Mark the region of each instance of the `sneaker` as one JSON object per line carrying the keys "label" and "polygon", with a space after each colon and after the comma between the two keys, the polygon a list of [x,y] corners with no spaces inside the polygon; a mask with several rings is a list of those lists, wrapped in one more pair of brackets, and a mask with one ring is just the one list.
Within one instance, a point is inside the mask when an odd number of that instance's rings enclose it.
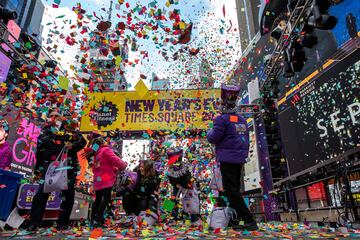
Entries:
{"label": "sneaker", "polygon": [[194,227],[198,227],[203,225],[203,223],[201,219],[200,219],[196,221],[191,223],[191,226]]}
{"label": "sneaker", "polygon": [[57,228],[56,229],[59,231],[67,231],[71,229],[71,227],[69,226],[63,226],[59,225],[55,227]]}
{"label": "sneaker", "polygon": [[250,231],[254,231],[258,230],[258,227],[256,222],[254,221],[246,223],[243,225],[238,225],[233,227],[233,230],[238,231],[246,230]]}
{"label": "sneaker", "polygon": [[31,224],[27,229],[28,231],[35,232],[39,230],[39,226],[35,224]]}

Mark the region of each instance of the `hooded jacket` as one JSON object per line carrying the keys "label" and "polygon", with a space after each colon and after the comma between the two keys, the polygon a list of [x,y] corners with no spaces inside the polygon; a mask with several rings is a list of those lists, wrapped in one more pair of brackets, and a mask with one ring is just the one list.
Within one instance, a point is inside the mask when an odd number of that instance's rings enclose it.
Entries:
{"label": "hooded jacket", "polygon": [[35,173],[37,174],[41,173],[41,174],[44,179],[46,171],[48,167],[51,162],[56,160],[57,156],[58,156],[65,145],[65,141],[68,141],[70,137],[67,135],[57,135],[51,131],[51,126],[45,126],[42,131],[38,138],[37,144],[36,155]]}
{"label": "hooded jacket", "polygon": [[244,164],[248,156],[249,146],[249,133],[246,120],[239,115],[234,113],[235,114],[223,114],[219,116],[214,119],[214,127],[207,132],[207,138],[209,142],[215,145],[216,159],[217,162],[231,163],[238,164]]}
{"label": "hooded jacket", "polygon": [[121,160],[114,152],[110,147],[106,145],[101,145],[95,154],[93,163],[94,183],[94,190],[96,191],[115,186],[114,185],[116,180],[117,172],[125,170],[127,166],[127,163]]}
{"label": "hooded jacket", "polygon": [[52,132],[50,126],[46,126],[43,130],[38,139],[37,149],[36,154],[36,160],[35,171],[38,173],[42,173],[42,176],[45,177],[46,170],[51,162],[55,160],[60,153],[66,142],[72,143],[72,148],[68,150],[68,160],[67,164],[71,167],[68,171],[69,177],[76,177],[77,173],[79,170],[79,165],[77,156],[77,152],[84,148],[86,144],[86,140],[84,138],[80,133],[76,133],[72,136],[66,135],[58,135]]}

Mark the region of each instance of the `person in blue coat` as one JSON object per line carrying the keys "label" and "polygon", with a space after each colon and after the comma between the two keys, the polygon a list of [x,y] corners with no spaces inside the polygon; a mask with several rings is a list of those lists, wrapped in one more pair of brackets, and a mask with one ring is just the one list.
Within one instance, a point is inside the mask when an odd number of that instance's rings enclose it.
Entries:
{"label": "person in blue coat", "polygon": [[[224,192],[220,192],[219,199],[225,199],[229,206],[235,210],[237,214],[237,219],[231,220],[229,224],[232,227],[237,230],[247,229],[248,230],[254,230],[258,229],[257,225],[251,213],[243,200],[240,190],[241,172],[248,156],[249,146],[249,133],[246,120],[243,117],[236,113],[236,103],[240,90],[240,86],[223,84],[221,87],[221,114],[217,115],[214,120],[214,127],[207,132],[207,138],[210,143],[215,145],[216,161],[220,163],[220,170],[222,177]],[[240,219],[244,221],[244,224],[240,226]]]}

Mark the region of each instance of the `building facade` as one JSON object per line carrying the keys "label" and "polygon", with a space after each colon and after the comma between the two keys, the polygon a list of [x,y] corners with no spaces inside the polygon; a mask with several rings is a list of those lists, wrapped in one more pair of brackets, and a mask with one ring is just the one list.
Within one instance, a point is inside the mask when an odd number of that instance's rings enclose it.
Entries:
{"label": "building facade", "polygon": [[126,40],[120,39],[116,33],[112,31],[104,32],[95,31],[90,34],[90,41],[86,45],[85,49],[78,53],[80,57],[77,66],[77,71],[80,77],[95,84],[94,89],[96,91],[110,92],[113,91],[127,91],[127,82],[125,76],[125,70],[124,63],[128,58],[128,43]]}
{"label": "building facade", "polygon": [[239,30],[241,46],[242,51],[244,51],[255,36],[259,31],[259,12],[260,8],[261,0],[236,0],[237,14]]}
{"label": "building facade", "polygon": [[41,46],[42,38],[41,38],[43,26],[42,25],[42,20],[45,8],[45,7],[41,0],[0,0],[0,5],[3,7],[13,11],[16,11],[18,15],[16,22],[22,29],[22,33],[26,33],[34,39],[39,46]]}

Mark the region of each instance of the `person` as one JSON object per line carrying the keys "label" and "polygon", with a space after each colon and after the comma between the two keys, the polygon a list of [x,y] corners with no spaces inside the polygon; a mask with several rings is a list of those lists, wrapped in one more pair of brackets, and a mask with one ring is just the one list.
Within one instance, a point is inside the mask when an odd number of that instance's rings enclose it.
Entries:
{"label": "person", "polygon": [[93,226],[100,227],[104,227],[105,220],[104,215],[105,210],[110,203],[111,199],[112,191],[112,187],[114,186],[116,179],[116,174],[118,171],[122,171],[126,169],[127,163],[121,160],[121,158],[116,155],[110,146],[107,145],[105,141],[102,137],[98,137],[92,140],[92,148],[95,152],[94,157],[92,164],[92,168],[94,176],[94,180],[93,182],[95,194],[95,201],[92,207],[92,211],[91,220]]}
{"label": "person", "polygon": [[137,180],[133,190],[128,192],[124,194],[123,199],[123,206],[126,213],[129,214],[139,215],[141,211],[145,211],[149,210],[157,214],[158,198],[158,192],[160,183],[160,179],[157,174],[155,170],[154,161],[150,160],[141,161],[141,162],[137,168],[135,168],[135,172],[137,172]]}
{"label": "person", "polygon": [[80,167],[77,155],[77,153],[81,150],[86,146],[87,142],[81,133],[77,130],[78,123],[74,121],[68,120],[65,124],[65,131],[72,134],[66,146],[68,150],[68,161],[67,163],[70,168],[67,170],[68,180],[68,190],[62,191],[61,195],[64,200],[61,203],[60,207],[60,211],[57,225],[57,229],[61,230],[69,227],[70,221],[70,217],[72,209],[74,204],[75,196],[75,189],[77,173],[80,171]]}
{"label": "person", "polygon": [[[70,216],[74,202],[75,194],[75,182],[78,169],[77,154],[86,144],[86,140],[78,132],[74,132],[72,136],[68,134],[60,134],[60,131],[64,130],[64,126],[63,117],[55,110],[49,113],[46,126],[43,129],[38,139],[36,154],[35,175],[37,176],[44,182],[46,172],[51,162],[56,159],[64,147],[67,147],[68,165],[71,167],[67,170],[68,176],[68,190],[62,191],[61,195],[64,199],[61,204],[60,208],[60,212],[57,224],[57,228],[60,230],[68,226]],[[50,193],[44,193],[44,183],[40,183],[38,190],[33,199],[30,216],[30,223],[28,229],[31,231],[35,231],[40,227]]]}
{"label": "person", "polygon": [[348,31],[350,37],[354,39],[355,38],[358,36],[357,26],[356,21],[356,17],[351,13],[346,16],[346,23]]}
{"label": "person", "polygon": [[[215,117],[213,128],[207,132],[207,139],[210,143],[215,145],[216,161],[220,163],[220,170],[222,177],[224,192],[220,192],[220,199],[225,198],[228,202],[230,207],[236,211],[238,219],[231,219],[229,224],[236,230],[242,229],[253,230],[259,229],[251,213],[243,200],[240,190],[240,186],[241,172],[248,156],[249,144],[249,134],[246,120],[243,117],[236,113],[236,103],[240,90],[240,86],[222,84],[221,89],[221,114]],[[239,216],[244,221],[244,225],[239,226],[240,221]]]}
{"label": "person", "polygon": [[[178,210],[176,197],[181,188],[191,190],[197,187],[194,178],[192,177],[190,165],[187,162],[183,161],[183,150],[179,147],[174,147],[176,148],[171,148],[167,150],[168,162],[168,167],[167,176],[171,185],[173,186],[172,199],[175,199],[175,206],[172,212],[172,215],[175,221],[178,220],[179,208]],[[190,214],[190,218],[191,222],[195,225],[200,223],[200,214]]]}
{"label": "person", "polygon": [[0,121],[0,169],[9,170],[12,159],[11,150],[9,145],[6,141],[9,133],[9,128],[7,123],[4,119],[3,121]]}

